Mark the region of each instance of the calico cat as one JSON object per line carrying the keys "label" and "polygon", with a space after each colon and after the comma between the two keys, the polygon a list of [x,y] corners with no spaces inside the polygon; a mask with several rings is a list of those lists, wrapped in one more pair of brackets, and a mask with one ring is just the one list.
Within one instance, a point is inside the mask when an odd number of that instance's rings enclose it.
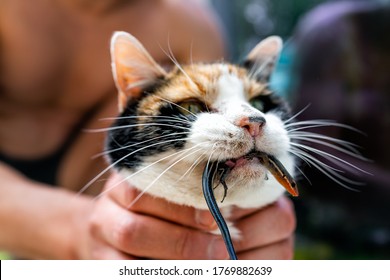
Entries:
{"label": "calico cat", "polygon": [[[168,72],[156,63],[137,39],[125,32],[115,32],[111,42],[112,69],[115,82],[119,92],[119,115],[108,132],[105,153],[110,163],[109,168],[115,168],[123,177],[142,191],[175,203],[202,209],[208,209],[202,191],[202,174],[206,164],[221,162],[230,167],[230,172],[226,179],[227,193],[221,184],[215,183],[214,193],[225,216],[233,205],[243,208],[262,207],[275,201],[286,191],[256,157],[250,158],[246,156],[256,151],[275,157],[291,175],[295,174],[295,156],[300,157],[329,173],[333,177],[338,178],[318,160],[309,156],[302,150],[303,144],[293,143],[294,135],[316,143],[345,144],[340,150],[351,152],[348,145],[337,140],[300,131],[299,123],[294,123],[288,105],[269,88],[268,83],[282,47],[281,38],[273,36],[261,41],[249,54],[241,66],[224,63],[180,65],[171,57],[176,67]],[[327,121],[302,123],[304,129],[307,125],[326,125]],[[232,234],[236,239],[240,233],[233,230]]]}

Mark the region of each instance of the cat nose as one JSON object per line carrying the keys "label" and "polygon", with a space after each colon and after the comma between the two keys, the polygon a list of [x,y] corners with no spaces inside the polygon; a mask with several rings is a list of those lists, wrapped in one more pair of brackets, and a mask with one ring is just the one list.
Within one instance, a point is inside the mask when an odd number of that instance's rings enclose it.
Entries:
{"label": "cat nose", "polygon": [[243,128],[247,130],[250,134],[253,137],[257,137],[261,132],[266,122],[265,118],[261,116],[251,117],[246,116],[240,118],[237,123],[238,126]]}

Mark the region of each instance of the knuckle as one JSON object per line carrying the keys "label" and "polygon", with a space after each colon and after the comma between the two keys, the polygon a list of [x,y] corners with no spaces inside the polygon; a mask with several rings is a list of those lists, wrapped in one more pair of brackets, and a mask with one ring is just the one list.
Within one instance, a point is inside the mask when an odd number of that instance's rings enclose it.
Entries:
{"label": "knuckle", "polygon": [[99,237],[102,233],[102,228],[100,216],[94,211],[89,217],[87,221],[87,228],[88,232],[91,236],[95,238]]}
{"label": "knuckle", "polygon": [[132,210],[136,210],[135,207],[141,203],[137,203],[133,204],[134,199],[135,200],[139,193],[134,187],[126,185],[125,187],[124,185],[124,189],[123,193],[124,199],[123,199],[125,204],[124,206],[128,209]]}
{"label": "knuckle", "polygon": [[282,228],[282,230],[285,234],[287,238],[289,236],[295,231],[296,227],[296,218],[295,213],[293,209],[292,203],[289,201],[286,202],[288,203],[284,203],[278,207],[279,213],[280,224]]}
{"label": "knuckle", "polygon": [[292,240],[292,238],[286,239],[288,240],[283,241],[280,247],[280,259],[285,260],[290,260],[294,258],[294,243]]}
{"label": "knuckle", "polygon": [[192,242],[191,243],[192,237],[191,231],[187,230],[182,230],[179,235],[179,238],[177,238],[175,247],[177,256],[182,259],[189,259],[191,250],[190,249]]}
{"label": "knuckle", "polygon": [[135,217],[127,216],[126,216],[119,220],[119,221],[113,231],[113,240],[116,245],[120,248],[126,248],[131,244],[132,244],[132,248],[136,243],[137,245],[136,239],[137,241],[137,235],[139,235],[140,226],[139,223]]}

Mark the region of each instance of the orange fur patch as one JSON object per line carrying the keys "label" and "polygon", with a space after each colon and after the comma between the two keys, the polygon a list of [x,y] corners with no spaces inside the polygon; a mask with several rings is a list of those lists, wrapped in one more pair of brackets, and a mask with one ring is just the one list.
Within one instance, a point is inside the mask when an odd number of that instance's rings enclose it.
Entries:
{"label": "orange fur patch", "polygon": [[[217,81],[223,73],[219,64],[195,64],[193,65],[183,66],[184,73],[176,68],[167,75],[168,83],[160,87],[155,94],[149,96],[143,99],[140,104],[138,114],[141,115],[157,115],[162,104],[167,100],[173,103],[177,104],[186,100],[192,99],[196,99],[204,103],[208,108],[213,109],[213,104],[216,100],[218,96],[217,87]],[[269,94],[266,84],[261,83],[249,77],[248,71],[244,68],[229,64],[223,64],[228,66],[228,72],[237,76],[243,83],[246,96],[248,100],[260,94]]]}

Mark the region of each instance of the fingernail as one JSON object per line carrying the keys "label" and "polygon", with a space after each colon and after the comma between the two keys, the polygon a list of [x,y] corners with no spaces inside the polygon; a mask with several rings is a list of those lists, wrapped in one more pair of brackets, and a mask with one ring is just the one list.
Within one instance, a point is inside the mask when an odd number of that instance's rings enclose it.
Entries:
{"label": "fingernail", "polygon": [[214,259],[221,260],[229,259],[229,256],[224,243],[222,239],[218,237],[215,237],[211,242],[209,245],[208,250],[208,255],[209,259]]}
{"label": "fingernail", "polygon": [[200,210],[196,210],[195,213],[195,221],[200,225],[206,229],[212,230],[217,228],[217,225],[214,219],[210,213],[206,211]]}

